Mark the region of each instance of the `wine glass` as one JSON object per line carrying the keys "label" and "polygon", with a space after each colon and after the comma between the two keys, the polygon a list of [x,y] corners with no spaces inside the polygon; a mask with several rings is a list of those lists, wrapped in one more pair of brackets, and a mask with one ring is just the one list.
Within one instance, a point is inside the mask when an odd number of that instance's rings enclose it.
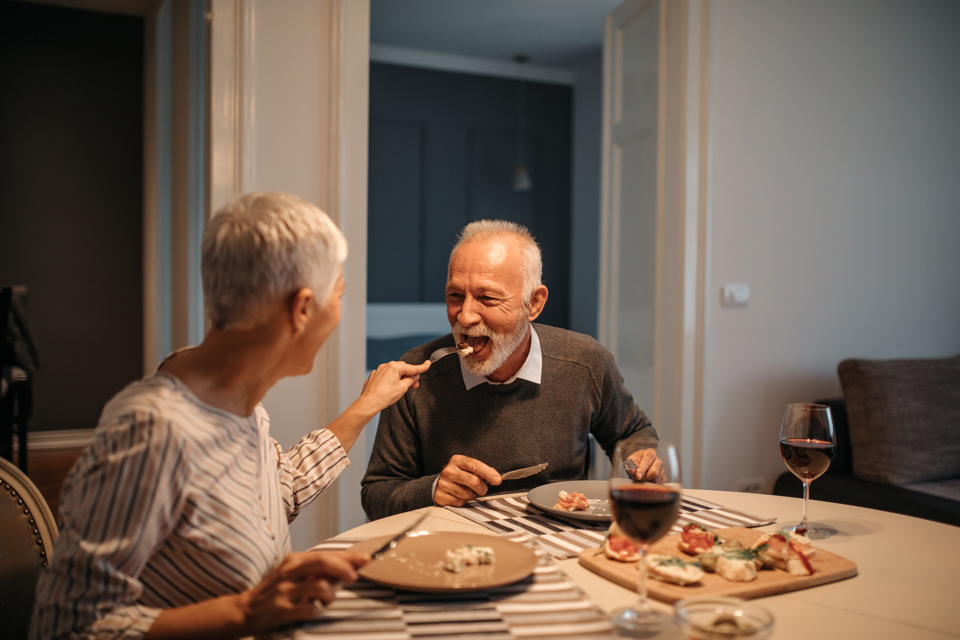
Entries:
{"label": "wine glass", "polygon": [[634,606],[617,610],[612,615],[612,621],[620,629],[630,634],[651,633],[670,627],[673,623],[673,617],[650,608],[647,598],[645,558],[651,544],[668,532],[679,514],[681,485],[679,460],[676,449],[671,443],[659,442],[658,457],[662,461],[663,471],[659,479],[663,483],[641,482],[634,478],[637,468],[630,456],[636,449],[618,444],[613,453],[609,490],[614,518],[622,531],[639,549],[638,599]]}
{"label": "wine glass", "polygon": [[788,469],[803,482],[803,516],[799,525],[784,528],[812,539],[824,539],[830,536],[830,531],[812,527],[808,519],[809,488],[812,481],[824,473],[828,468],[835,454],[836,438],[830,410],[828,406],[806,403],[787,405],[780,432],[780,449],[783,460]]}

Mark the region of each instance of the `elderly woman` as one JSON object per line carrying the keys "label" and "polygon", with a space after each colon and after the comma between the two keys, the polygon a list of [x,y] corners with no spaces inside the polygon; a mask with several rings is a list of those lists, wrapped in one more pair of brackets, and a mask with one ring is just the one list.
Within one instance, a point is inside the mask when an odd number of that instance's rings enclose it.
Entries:
{"label": "elderly woman", "polygon": [[285,453],[269,435],[269,420],[260,400],[281,378],[309,373],[317,352],[339,322],[344,284],[342,269],[347,250],[344,236],[321,210],[293,195],[253,193],[234,200],[212,218],[202,240],[202,269],[205,305],[212,326],[201,345],[173,353],[149,376],[128,386],[105,406],[93,440],[64,483],[61,502],[62,533],[52,561],[39,580],[32,638],[228,638],[265,634],[285,624],[315,617],[320,606],[333,600],[332,582],[356,580],[356,570],[369,559],[358,554],[291,553],[288,523],[350,464],[346,455],[362,428],[377,412],[399,399],[430,366],[389,362],[370,375],[359,398],[327,428],[314,431]]}

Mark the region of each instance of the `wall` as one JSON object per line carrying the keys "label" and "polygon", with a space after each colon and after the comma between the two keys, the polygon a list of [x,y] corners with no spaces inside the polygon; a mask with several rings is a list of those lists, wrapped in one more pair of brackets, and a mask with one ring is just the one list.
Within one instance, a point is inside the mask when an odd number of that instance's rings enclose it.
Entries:
{"label": "wall", "polygon": [[598,333],[599,232],[602,98],[603,65],[602,54],[598,53],[577,66],[573,97],[573,129],[570,267],[570,329],[596,337]]}
{"label": "wall", "polygon": [[142,256],[143,19],[14,2],[0,4],[0,284],[26,284],[29,289],[30,323],[42,366],[35,383],[35,415],[28,428],[36,431],[94,428],[104,403],[127,384],[143,375]]}
{"label": "wall", "polygon": [[[711,3],[709,243],[703,450],[703,488],[730,489],[739,477],[763,476],[769,484],[784,468],[778,454],[778,429],[785,404],[840,395],[836,366],[844,358],[936,357],[960,353],[960,64],[960,2],[728,0]],[[742,311],[719,308],[720,286],[738,282],[751,287],[750,307]]]}
{"label": "wall", "polygon": [[570,267],[571,93],[569,86],[525,81],[525,160],[534,186],[529,192],[514,192],[512,186],[517,161],[518,109],[518,82],[514,79],[373,63],[370,78],[369,255],[368,301],[373,302],[444,302],[448,255],[462,226],[483,217],[516,221],[528,227],[542,246],[544,257],[544,281],[551,295],[540,321],[567,328],[568,324]]}

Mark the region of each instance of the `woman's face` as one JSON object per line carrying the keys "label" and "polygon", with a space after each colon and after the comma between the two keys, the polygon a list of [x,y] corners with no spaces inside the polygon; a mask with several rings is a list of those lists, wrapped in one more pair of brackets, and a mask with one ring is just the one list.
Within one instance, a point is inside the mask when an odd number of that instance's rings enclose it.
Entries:
{"label": "woman's face", "polygon": [[345,285],[341,269],[340,273],[329,297],[320,309],[320,302],[315,297],[311,303],[316,305],[315,310],[305,332],[305,337],[307,341],[303,354],[309,360],[305,364],[307,369],[302,373],[309,373],[312,369],[314,360],[317,353],[340,322],[342,311],[342,301]]}

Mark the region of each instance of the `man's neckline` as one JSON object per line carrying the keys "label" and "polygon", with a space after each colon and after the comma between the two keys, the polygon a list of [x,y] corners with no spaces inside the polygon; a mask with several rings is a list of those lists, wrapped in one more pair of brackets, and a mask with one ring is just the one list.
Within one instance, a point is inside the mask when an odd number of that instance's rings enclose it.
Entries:
{"label": "man's neckline", "polygon": [[524,379],[537,384],[541,384],[542,368],[542,351],[539,337],[532,323],[530,329],[530,348],[526,360],[514,376],[503,382],[492,381],[486,377],[474,374],[467,369],[461,359],[459,363],[461,372],[465,386],[468,391],[475,387],[486,383],[495,386],[510,384],[518,379]]}

